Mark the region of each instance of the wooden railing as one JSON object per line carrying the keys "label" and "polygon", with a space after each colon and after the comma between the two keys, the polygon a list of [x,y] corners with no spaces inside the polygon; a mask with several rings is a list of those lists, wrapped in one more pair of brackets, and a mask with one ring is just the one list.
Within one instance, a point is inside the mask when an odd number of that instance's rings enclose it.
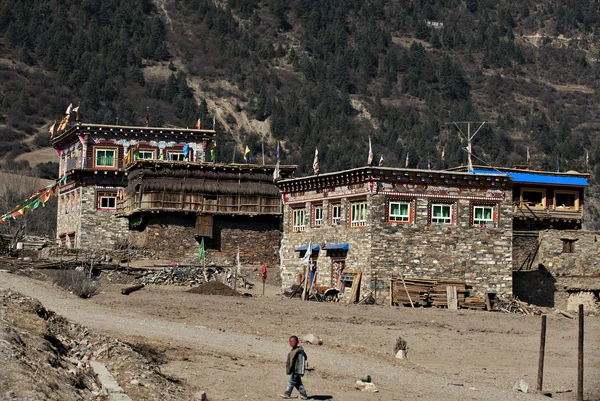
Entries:
{"label": "wooden railing", "polygon": [[513,205],[514,218],[524,217],[529,218],[536,218],[540,219],[545,218],[570,219],[583,219],[583,210],[572,208],[556,208],[551,207],[539,208],[532,207],[518,203]]}
{"label": "wooden railing", "polygon": [[162,191],[160,192],[146,192],[125,197],[117,202],[117,214],[121,216],[128,216],[135,212],[152,211],[177,211],[214,214],[273,215],[281,215],[283,210],[280,198],[260,196],[223,195],[209,196],[196,195],[184,193],[169,193]]}

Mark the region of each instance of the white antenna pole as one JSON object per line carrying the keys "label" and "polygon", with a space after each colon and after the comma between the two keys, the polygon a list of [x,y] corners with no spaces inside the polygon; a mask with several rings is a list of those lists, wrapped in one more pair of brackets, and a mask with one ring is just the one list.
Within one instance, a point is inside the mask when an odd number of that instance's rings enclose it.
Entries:
{"label": "white antenna pole", "polygon": [[[467,140],[468,165],[468,170],[471,174],[474,170],[472,159],[472,142],[473,138],[477,135],[482,127],[487,123],[486,121],[480,122],[473,122],[467,121],[469,122],[452,122],[457,128],[462,136]],[[467,135],[461,130],[458,124],[467,124]],[[471,134],[471,124],[480,124],[473,134]]]}

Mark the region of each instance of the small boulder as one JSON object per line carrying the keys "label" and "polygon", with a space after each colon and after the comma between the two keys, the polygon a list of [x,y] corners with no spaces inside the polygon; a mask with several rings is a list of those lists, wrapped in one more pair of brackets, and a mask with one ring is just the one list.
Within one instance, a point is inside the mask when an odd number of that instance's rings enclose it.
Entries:
{"label": "small boulder", "polygon": [[362,380],[357,380],[355,386],[355,388],[361,391],[366,392],[377,393],[378,389],[375,387],[374,383],[361,381]]}
{"label": "small boulder", "polygon": [[309,334],[305,336],[304,336],[302,340],[305,342],[316,345],[322,345],[323,343],[323,341],[319,338],[313,334]]}
{"label": "small boulder", "polygon": [[520,379],[515,382],[513,386],[513,389],[518,390],[524,393],[528,393],[529,387],[527,383],[522,379]]}

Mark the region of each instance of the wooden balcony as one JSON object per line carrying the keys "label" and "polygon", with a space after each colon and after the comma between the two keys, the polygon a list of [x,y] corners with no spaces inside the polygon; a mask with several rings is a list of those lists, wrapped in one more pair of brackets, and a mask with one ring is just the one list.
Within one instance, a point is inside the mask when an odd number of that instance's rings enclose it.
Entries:
{"label": "wooden balcony", "polygon": [[525,204],[520,204],[518,203],[513,205],[513,217],[516,219],[528,219],[541,221],[544,220],[579,220],[583,219],[583,211],[581,208],[569,207],[547,207],[543,208],[539,207],[531,207]]}

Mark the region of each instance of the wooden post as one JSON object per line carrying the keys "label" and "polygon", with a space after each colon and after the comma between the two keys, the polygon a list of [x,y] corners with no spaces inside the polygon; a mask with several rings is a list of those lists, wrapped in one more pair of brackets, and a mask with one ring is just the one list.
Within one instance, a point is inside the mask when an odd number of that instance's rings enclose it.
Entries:
{"label": "wooden post", "polygon": [[265,295],[265,281],[263,278],[262,283],[262,297],[266,296]]}
{"label": "wooden post", "polygon": [[403,286],[408,297],[412,308],[414,309],[414,305],[408,290],[405,283],[402,272],[400,273],[402,284],[403,282]]}
{"label": "wooden post", "polygon": [[376,306],[377,302],[377,283],[378,281],[377,276],[375,276],[374,281],[374,303]]}
{"label": "wooden post", "polygon": [[458,310],[457,290],[456,286],[446,286],[447,304],[447,308],[450,310]]}
{"label": "wooden post", "polygon": [[583,401],[583,391],[584,357],[583,351],[584,339],[584,309],[583,304],[580,304],[578,309],[579,315],[579,325],[578,348],[578,377],[577,396],[578,401]]}
{"label": "wooden post", "polygon": [[309,266],[305,266],[304,270],[303,285],[303,289],[302,300],[306,300],[307,292],[308,277],[308,273],[310,268],[310,264]]}
{"label": "wooden post", "polygon": [[543,380],[544,360],[545,351],[546,329],[546,315],[542,315],[541,326],[540,348],[539,355],[538,371],[537,386],[537,391],[542,391]]}
{"label": "wooden post", "polygon": [[393,278],[391,278],[390,281],[390,306],[393,306]]}

